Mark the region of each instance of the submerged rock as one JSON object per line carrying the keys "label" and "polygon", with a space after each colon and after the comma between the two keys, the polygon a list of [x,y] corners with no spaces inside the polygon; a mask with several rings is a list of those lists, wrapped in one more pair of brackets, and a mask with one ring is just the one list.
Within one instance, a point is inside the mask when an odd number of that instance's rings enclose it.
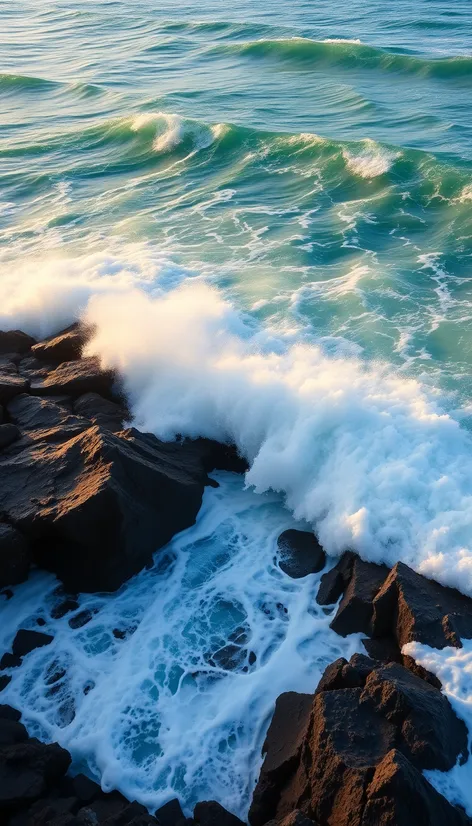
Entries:
{"label": "submerged rock", "polygon": [[32,630],[20,629],[17,633],[13,642],[12,649],[13,655],[17,657],[23,657],[37,648],[48,645],[53,641],[54,637],[44,633]]}

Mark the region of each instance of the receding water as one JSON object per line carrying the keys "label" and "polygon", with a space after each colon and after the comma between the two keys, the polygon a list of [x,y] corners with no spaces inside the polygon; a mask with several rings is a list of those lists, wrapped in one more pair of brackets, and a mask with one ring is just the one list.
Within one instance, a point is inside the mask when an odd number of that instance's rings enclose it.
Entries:
{"label": "receding water", "polygon": [[[202,799],[217,799],[244,817],[260,765],[262,740],[277,696],[286,689],[313,692],[326,665],[341,654],[348,657],[361,646],[359,634],[344,640],[328,628],[330,616],[314,601],[320,574],[293,581],[278,566],[277,535],[292,522],[276,495],[258,497],[243,488],[242,479],[219,473],[220,489],[207,491],[197,526],[184,533],[156,558],[155,566],[128,582],[117,595],[82,595],[78,610],[54,621],[50,611],[61,602],[53,576],[39,574],[17,589],[14,597],[2,605],[2,648],[9,647],[18,625],[34,627],[39,616],[47,623],[40,629],[55,636],[52,644],[29,655],[2,696],[21,710],[30,732],[48,740],[57,740],[72,751],[75,769],[84,769],[100,780],[105,789],[120,788],[131,799],[137,798],[152,809],[178,795],[190,813],[192,805]],[[93,616],[87,623],[71,630],[69,621],[89,610]]]}

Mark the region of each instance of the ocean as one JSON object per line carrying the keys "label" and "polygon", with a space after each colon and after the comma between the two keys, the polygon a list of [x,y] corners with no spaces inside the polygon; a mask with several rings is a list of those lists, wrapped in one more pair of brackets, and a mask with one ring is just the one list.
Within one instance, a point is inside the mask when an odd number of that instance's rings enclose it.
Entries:
{"label": "ocean", "polygon": [[[121,374],[136,425],[163,438],[207,436],[235,443],[251,464],[245,481],[220,473],[220,488],[207,492],[197,525],[174,540],[154,566],[125,585],[118,595],[81,596],[81,605],[98,609],[91,624],[72,632],[65,619],[47,622],[55,644],[32,653],[2,696],[22,710],[30,730],[71,750],[76,767],[152,807],[178,795],[189,812],[196,799],[214,798],[244,817],[261,760],[260,750],[276,696],[283,690],[313,691],[326,663],[363,648],[357,635],[343,640],[329,630],[329,617],[313,601],[320,575],[289,581],[277,565],[276,539],[281,530],[294,525],[312,527],[333,559],[349,546],[370,561],[402,562],[472,596],[472,5],[470,0],[314,1],[222,0],[130,4],[120,0],[3,1],[0,13],[0,328],[20,327],[37,336],[48,335],[81,316],[98,327],[91,349]],[[57,582],[37,573],[5,607],[1,639],[8,646],[18,626],[47,611]],[[242,628],[256,658],[249,667],[208,669],[209,654]],[[422,659],[440,672],[448,692],[472,699],[468,661],[438,662],[426,651]],[[446,778],[433,777],[436,787],[472,812],[470,764]],[[68,670],[58,695],[47,682],[53,662]],[[124,615],[135,630],[128,640],[117,640],[111,631]]]}

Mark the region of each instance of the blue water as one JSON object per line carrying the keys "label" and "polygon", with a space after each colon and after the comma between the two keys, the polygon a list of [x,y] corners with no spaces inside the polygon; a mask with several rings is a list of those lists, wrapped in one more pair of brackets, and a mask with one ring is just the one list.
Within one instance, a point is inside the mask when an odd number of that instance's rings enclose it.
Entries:
{"label": "blue water", "polygon": [[[326,662],[361,645],[357,639],[342,641],[327,629],[329,618],[313,609],[317,577],[293,583],[277,567],[276,536],[295,517],[314,527],[330,555],[352,547],[368,559],[394,564],[398,559],[472,595],[472,276],[472,3],[468,0],[366,0],[169,2],[31,2],[3,0],[0,13],[0,327],[19,326],[44,336],[84,313],[97,325],[96,352],[121,372],[136,423],[162,437],[206,435],[235,442],[251,463],[246,492],[240,481],[223,478],[220,490],[208,492],[199,524],[168,548],[169,567],[138,575],[118,596],[80,597],[99,612],[89,626],[72,634],[66,620],[50,620],[55,582],[39,574],[17,591],[5,610],[2,643],[7,648],[19,623],[33,627],[40,613],[56,638],[53,648],[32,653],[2,696],[22,709],[31,730],[70,747],[76,766],[154,807],[177,793],[188,811],[197,799],[212,796],[244,816],[260,763],[260,747],[275,698],[282,689],[312,691]],[[209,663],[211,652],[244,625],[244,641],[258,657],[249,664],[248,649],[232,669]],[[440,788],[472,810],[472,801],[453,778]],[[48,682],[56,662],[66,667],[57,702]],[[110,631],[122,617],[133,630],[118,643]],[[464,788],[470,788],[470,764],[466,764]],[[91,674],[95,686],[83,695]]]}

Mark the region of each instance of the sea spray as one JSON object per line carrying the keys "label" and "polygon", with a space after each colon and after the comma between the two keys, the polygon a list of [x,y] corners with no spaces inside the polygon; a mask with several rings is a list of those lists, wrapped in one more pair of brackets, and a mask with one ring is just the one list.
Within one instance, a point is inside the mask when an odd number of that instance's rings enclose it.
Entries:
{"label": "sea spray", "polygon": [[472,478],[469,470],[472,452],[470,436],[442,407],[440,393],[379,363],[368,364],[352,357],[328,355],[321,343],[288,344],[268,330],[246,319],[216,289],[182,270],[172,271],[166,286],[150,266],[141,279],[138,265],[110,266],[111,262],[93,258],[83,276],[77,264],[61,278],[47,274],[43,283],[37,274],[14,285],[6,307],[12,314],[8,326],[23,324],[33,333],[48,317],[47,306],[54,307],[53,325],[80,315],[97,329],[88,351],[99,353],[104,366],[118,369],[137,426],[168,440],[179,434],[191,437],[204,436],[234,443],[251,464],[245,481],[257,491],[279,490],[295,517],[312,525],[329,554],[337,555],[350,546],[366,559],[394,565],[398,559],[441,582],[472,594]]}

